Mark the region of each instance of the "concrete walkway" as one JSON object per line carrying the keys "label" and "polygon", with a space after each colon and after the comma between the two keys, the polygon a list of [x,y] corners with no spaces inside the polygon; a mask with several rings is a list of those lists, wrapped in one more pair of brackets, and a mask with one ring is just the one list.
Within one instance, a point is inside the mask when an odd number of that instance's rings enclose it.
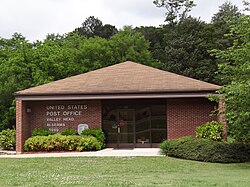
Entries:
{"label": "concrete walkway", "polygon": [[145,156],[162,156],[159,152],[160,149],[158,148],[144,148],[124,149],[119,149],[107,148],[99,151],[89,152],[72,152],[52,153],[43,153],[35,154],[37,153],[31,154],[26,154],[6,155],[0,155],[0,158],[36,158],[55,157],[126,157]]}

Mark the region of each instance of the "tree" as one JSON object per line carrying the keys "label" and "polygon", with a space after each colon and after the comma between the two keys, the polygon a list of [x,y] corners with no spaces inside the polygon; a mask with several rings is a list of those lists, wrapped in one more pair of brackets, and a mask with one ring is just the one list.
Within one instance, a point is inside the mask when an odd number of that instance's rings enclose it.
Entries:
{"label": "tree", "polygon": [[211,49],[210,40],[211,33],[205,22],[203,22],[195,18],[189,17],[184,19],[173,27],[169,25],[164,26],[165,31],[164,38],[164,47],[165,45],[164,55],[162,55],[160,60],[161,68],[168,71],[187,76],[201,80],[210,82],[214,83],[217,82],[215,78],[215,73],[217,70],[217,65],[214,57],[209,54],[208,50]]}
{"label": "tree", "polygon": [[159,27],[147,26],[146,27],[142,26],[143,27],[137,27],[134,29],[136,32],[140,32],[150,44],[149,50],[150,50],[154,59],[159,60],[163,58],[164,50],[165,46],[164,45],[164,31],[163,27]]}
{"label": "tree", "polygon": [[250,104],[250,96],[249,92],[250,88],[250,16],[243,15],[232,25],[229,36],[237,36],[234,41],[233,46],[229,47],[225,50],[214,50],[216,56],[224,62],[219,65],[219,71],[223,76],[223,77],[228,84],[225,85],[221,91],[221,97],[225,98],[226,106],[226,114],[228,122],[229,132],[237,141],[249,143],[250,141],[250,112],[249,108]]}
{"label": "tree", "polygon": [[158,7],[163,7],[167,9],[166,17],[165,21],[171,23],[169,24],[174,25],[180,21],[187,17],[188,12],[190,12],[192,8],[192,7],[196,6],[193,1],[189,0],[154,0],[153,3]]}
{"label": "tree", "polygon": [[112,25],[108,24],[106,24],[102,27],[102,31],[99,36],[106,39],[110,39],[109,38],[117,33],[118,33],[118,31],[116,27]]}
{"label": "tree", "polygon": [[13,95],[12,95],[15,91],[29,87],[33,84],[31,84],[32,65],[30,62],[30,57],[32,46],[26,41],[24,37],[20,34],[15,33],[10,40],[5,39],[1,39],[0,56],[0,98],[0,131],[7,128],[10,128],[15,125],[15,104]]}
{"label": "tree", "polygon": [[220,24],[227,24],[231,22],[229,21],[237,20],[241,15],[241,14],[237,6],[232,4],[231,2],[226,2],[219,6],[219,11],[217,13],[213,15],[211,22],[213,23]]}
{"label": "tree", "polygon": [[211,39],[213,40],[214,48],[223,50],[233,45],[234,36],[230,37],[225,37],[225,33],[226,34],[230,32],[230,27],[232,23],[237,21],[242,14],[241,13],[236,5],[234,5],[230,2],[226,2],[219,7],[219,11],[213,16],[211,22],[213,31],[212,32],[213,34]]}
{"label": "tree", "polygon": [[153,60],[151,56],[151,52],[147,49],[149,49],[149,42],[145,39],[141,33],[135,31],[130,27],[124,27],[120,32],[110,38],[109,43],[109,45],[112,50],[114,59],[110,62],[114,62],[111,64],[113,64],[129,60],[144,64],[150,65],[153,66],[157,66],[157,63]]}
{"label": "tree", "polygon": [[75,32],[81,35],[88,37],[88,38],[91,37],[97,36],[102,37],[108,39],[113,35],[117,33],[118,31],[115,26],[108,24],[103,25],[103,23],[100,19],[93,17],[95,16],[91,16],[87,18],[86,19],[82,24],[82,27],[76,28],[74,32]]}
{"label": "tree", "polygon": [[102,21],[97,18],[93,17],[95,16],[91,16],[87,18],[86,19],[82,24],[82,27],[78,28],[79,34],[89,37],[98,36],[100,33],[103,25]]}

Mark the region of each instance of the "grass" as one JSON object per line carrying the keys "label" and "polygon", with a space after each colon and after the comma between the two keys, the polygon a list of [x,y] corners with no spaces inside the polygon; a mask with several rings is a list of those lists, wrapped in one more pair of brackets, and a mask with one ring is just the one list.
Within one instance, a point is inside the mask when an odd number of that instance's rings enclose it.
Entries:
{"label": "grass", "polygon": [[232,164],[221,164],[197,162],[166,157],[124,157],[120,158],[114,157],[99,157],[95,158],[83,157],[78,157],[74,158],[40,158],[14,159],[0,158],[0,187],[11,186],[70,186],[113,186],[117,187],[134,186],[148,187],[157,186],[200,186],[230,186],[234,187],[241,186],[249,186],[250,182],[250,163]]}

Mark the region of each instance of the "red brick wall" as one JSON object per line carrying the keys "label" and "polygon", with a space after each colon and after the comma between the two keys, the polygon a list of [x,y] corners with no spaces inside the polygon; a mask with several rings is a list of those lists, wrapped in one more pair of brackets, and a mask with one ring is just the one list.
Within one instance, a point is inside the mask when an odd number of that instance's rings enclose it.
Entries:
{"label": "red brick wall", "polygon": [[168,99],[167,102],[167,139],[174,139],[179,138],[185,136],[195,136],[195,128],[200,125],[207,122],[214,120],[217,120],[217,117],[212,117],[208,115],[214,110],[214,107],[217,107],[217,104],[209,101],[205,98],[187,98],[185,99]]}
{"label": "red brick wall", "polygon": [[16,152],[19,153],[23,152],[23,145],[26,139],[30,136],[30,132],[29,119],[26,112],[26,103],[20,100],[16,100]]}
{"label": "red brick wall", "polygon": [[[102,113],[101,102],[99,101],[45,101],[47,102],[42,101],[39,101],[35,102],[30,102],[29,104],[31,108],[31,113],[29,114],[30,120],[31,131],[32,131],[36,128],[42,127],[53,128],[58,128],[59,132],[69,127],[74,129],[77,130],[77,126],[80,124],[88,124],[90,129],[91,128],[101,128],[102,118]],[[81,111],[81,115],[77,116],[71,116],[73,115],[65,116],[61,115],[57,116],[46,116],[47,111],[53,111],[51,110],[47,110],[46,107],[53,105],[85,105],[88,107],[85,109],[81,110],[71,110],[74,111]],[[74,118],[74,121],[62,122],[48,122],[46,118],[56,118],[58,117],[62,118],[65,117]],[[48,124],[46,123],[64,123],[65,125],[66,126],[56,127],[51,127],[45,126]],[[66,111],[72,111],[70,110],[65,109],[65,110],[52,110],[55,111],[60,111],[62,112],[66,110]]]}
{"label": "red brick wall", "polygon": [[[69,127],[77,130],[77,126],[80,124],[88,124],[90,128],[101,128],[102,120],[102,112],[101,101],[35,101],[23,102],[17,99],[16,104],[16,117],[17,143],[16,148],[17,152],[23,152],[23,145],[26,139],[31,136],[32,131],[36,128],[43,127],[51,128],[60,130],[59,132]],[[46,118],[52,118],[54,117],[62,118],[67,117],[73,117],[74,119],[73,121],[63,122],[66,126],[54,127],[47,127],[47,123],[57,123],[55,122],[48,122]],[[65,105],[63,106],[72,105],[86,105],[87,107],[86,109],[76,110],[49,110],[45,107],[52,105]],[[64,116],[61,114],[65,111],[81,111],[81,115],[77,116]],[[61,111],[60,116],[47,116],[47,111],[56,111],[54,112]],[[27,106],[32,110],[28,113],[26,112]]]}

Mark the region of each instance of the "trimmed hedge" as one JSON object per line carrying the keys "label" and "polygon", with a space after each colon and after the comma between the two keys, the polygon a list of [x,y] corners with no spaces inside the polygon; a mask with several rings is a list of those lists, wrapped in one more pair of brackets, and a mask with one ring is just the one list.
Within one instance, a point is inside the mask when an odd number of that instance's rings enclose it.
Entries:
{"label": "trimmed hedge", "polygon": [[77,135],[78,134],[76,130],[68,128],[60,132],[61,135],[69,136],[70,135]]}
{"label": "trimmed hedge", "polygon": [[178,139],[169,141],[167,140],[163,141],[160,146],[161,150],[161,153],[167,156],[193,160],[208,162],[228,163],[232,163],[245,162],[250,161],[250,144],[234,143],[229,144],[223,142],[219,142],[207,139],[197,139],[190,137],[185,137]]}
{"label": "trimmed hedge", "polygon": [[56,135],[42,136],[35,136],[31,137],[25,141],[24,148],[25,151],[89,151],[100,150],[101,148],[101,144],[95,137],[89,136],[84,136],[72,135],[66,136],[59,134],[54,134]]}
{"label": "trimmed hedge", "polygon": [[16,140],[16,131],[13,129],[7,129],[0,132],[0,147],[6,150],[15,150]]}
{"label": "trimmed hedge", "polygon": [[32,135],[33,136],[47,136],[55,134],[54,133],[48,129],[46,128],[37,128],[33,130]]}
{"label": "trimmed hedge", "polygon": [[101,142],[102,146],[102,148],[105,147],[105,136],[104,132],[100,129],[96,128],[92,129],[86,129],[81,133],[82,135],[91,136],[95,137],[97,140]]}

